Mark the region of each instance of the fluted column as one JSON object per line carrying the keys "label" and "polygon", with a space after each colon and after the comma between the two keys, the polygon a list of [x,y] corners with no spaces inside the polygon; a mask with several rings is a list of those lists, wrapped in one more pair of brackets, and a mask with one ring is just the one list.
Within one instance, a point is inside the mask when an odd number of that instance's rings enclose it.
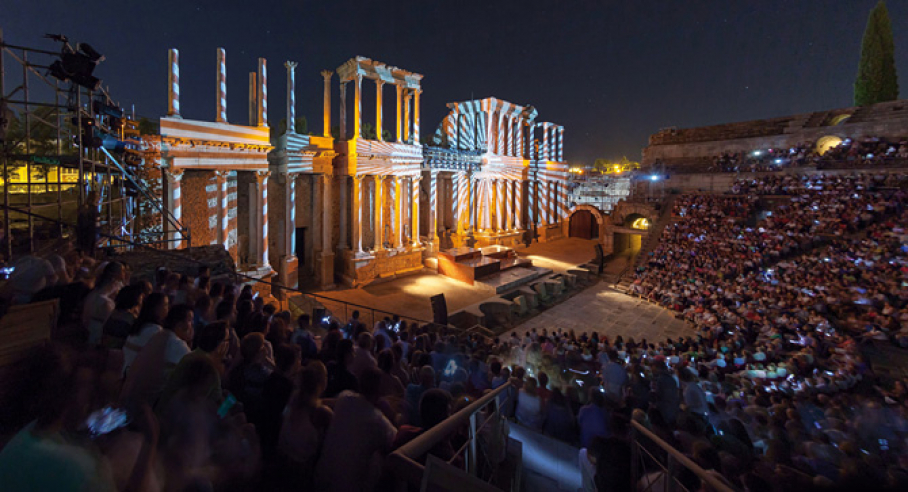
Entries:
{"label": "fluted column", "polygon": [[404,232],[406,220],[406,207],[407,201],[405,195],[405,186],[404,177],[400,176],[395,176],[395,195],[394,208],[396,220],[395,228],[396,242],[395,246],[398,248],[405,248],[404,236]]}
{"label": "fluted column", "polygon": [[348,247],[347,238],[347,226],[349,205],[348,194],[348,176],[342,175],[338,176],[339,184],[339,203],[340,207],[339,214],[339,235],[337,245],[337,249],[344,249]]}
{"label": "fluted column", "polygon": [[354,87],[354,138],[358,139],[362,137],[361,129],[362,123],[362,96],[361,91],[362,87],[362,75],[356,74],[353,79]]}
{"label": "fluted column", "polygon": [[456,201],[455,226],[457,234],[463,234],[469,227],[469,217],[470,189],[469,185],[470,181],[466,172],[459,172],[455,174],[456,186],[457,186]]}
{"label": "fluted column", "polygon": [[[163,170],[167,186],[166,195],[166,207],[170,212],[177,225],[182,225],[181,187],[181,183],[183,175],[183,169],[175,168],[167,168]],[[182,245],[182,233],[166,220],[165,225],[168,231],[168,237],[169,241],[168,246],[169,249],[179,249]]]}
{"label": "fluted column", "polygon": [[324,81],[323,98],[323,137],[331,137],[331,81],[333,74],[333,72],[329,70],[322,70],[321,73]]}
{"label": "fluted column", "polygon": [[470,173],[468,176],[467,180],[469,188],[468,197],[468,228],[469,232],[474,233],[476,232],[476,207],[477,179]]}
{"label": "fluted column", "polygon": [[374,251],[377,252],[383,250],[384,229],[383,222],[383,205],[384,201],[383,192],[383,180],[384,176],[378,175],[373,176],[374,188],[374,199],[373,203],[374,209],[374,221],[373,226],[374,234]]}
{"label": "fluted column", "polygon": [[438,236],[438,214],[440,207],[439,173],[436,171],[430,171],[430,185],[429,208],[429,223],[428,240],[433,243],[437,244]]}
{"label": "fluted column", "polygon": [[295,112],[295,69],[298,65],[297,62],[286,61],[284,65],[287,71],[287,95],[286,99],[287,109],[287,126],[286,133],[296,133],[295,128],[296,113]]}
{"label": "fluted column", "polygon": [[376,79],[375,83],[376,85],[376,140],[378,141],[382,141],[382,131],[383,125],[382,121],[383,117],[383,88],[384,82],[380,79]]}
{"label": "fluted column", "polygon": [[360,256],[364,255],[363,246],[363,233],[362,228],[364,216],[363,213],[365,198],[365,193],[363,183],[365,175],[357,175],[353,177],[353,188],[352,215],[353,248],[355,255]]}
{"label": "fluted column", "polygon": [[522,180],[515,180],[514,183],[515,188],[514,192],[515,196],[514,207],[515,230],[521,230],[525,229],[523,221],[523,215],[525,199],[525,182]]}
{"label": "fluted column", "polygon": [[344,140],[348,139],[347,132],[347,112],[346,86],[347,82],[341,81],[339,85],[340,96],[339,105],[339,139]]}
{"label": "fluted column", "polygon": [[538,160],[538,153],[536,149],[535,140],[535,129],[537,125],[532,124],[528,126],[528,139],[527,137],[528,145],[527,147],[528,157],[531,160]]}
{"label": "fluted column", "polygon": [[514,199],[513,186],[514,180],[504,180],[505,194],[505,209],[506,227],[509,232],[515,230],[514,223],[514,214],[513,199]]}
{"label": "fluted column", "polygon": [[258,87],[257,122],[257,126],[264,127],[269,125],[268,114],[268,106],[267,102],[268,98],[267,87],[267,67],[265,58],[258,58]]}
{"label": "fluted column", "polygon": [[403,89],[401,85],[395,83],[396,97],[396,142],[400,143],[404,141],[403,136],[402,106],[403,103],[402,98],[402,93]]}
{"label": "fluted column", "polygon": [[404,114],[402,122],[403,134],[403,142],[410,143],[410,133],[411,129],[410,120],[410,107],[411,93],[409,90],[405,90],[403,96],[403,104]]}
{"label": "fluted column", "polygon": [[564,161],[564,144],[563,140],[564,136],[564,126],[559,126],[558,129],[558,144],[557,159],[560,163]]}
{"label": "fluted column", "polygon": [[217,203],[217,235],[216,240],[218,244],[226,247],[229,235],[228,196],[228,178],[230,171],[223,170],[215,171]]}
{"label": "fluted column", "polygon": [[509,118],[508,131],[508,150],[507,155],[512,156],[516,156],[516,142],[515,127],[516,117],[512,116]]}
{"label": "fluted column", "polygon": [[419,184],[422,178],[420,177],[416,177],[411,179],[411,198],[412,202],[411,209],[411,218],[412,222],[411,231],[411,241],[413,247],[418,247],[421,245],[419,237],[419,215],[420,217],[419,209],[420,197]]}
{"label": "fluted column", "polygon": [[[332,218],[333,198],[333,175],[323,174],[321,177],[321,184],[323,188],[322,197],[322,253],[332,252],[331,239],[333,228]],[[295,191],[292,194],[295,202]]]}
{"label": "fluted column", "polygon": [[220,123],[227,123],[226,80],[226,52],[224,48],[217,48],[217,61],[218,65],[217,80],[217,108],[216,121]]}
{"label": "fluted column", "polygon": [[168,74],[168,108],[167,117],[180,118],[180,108],[179,67],[179,51],[176,49],[169,49],[168,54],[169,67]]}
{"label": "fluted column", "polygon": [[414,102],[413,105],[413,138],[414,144],[419,145],[420,143],[420,101],[421,89],[416,89],[413,93]]}
{"label": "fluted column", "polygon": [[256,72],[250,72],[248,77],[249,81],[248,119],[249,126],[258,126],[258,91],[257,76]]}
{"label": "fluted column", "polygon": [[269,266],[268,251],[268,195],[267,191],[268,179],[270,175],[270,171],[259,171],[254,174],[256,179],[255,186],[255,195],[256,205],[255,212],[259,227],[255,231],[256,242],[255,247],[255,261],[256,265],[263,268]]}

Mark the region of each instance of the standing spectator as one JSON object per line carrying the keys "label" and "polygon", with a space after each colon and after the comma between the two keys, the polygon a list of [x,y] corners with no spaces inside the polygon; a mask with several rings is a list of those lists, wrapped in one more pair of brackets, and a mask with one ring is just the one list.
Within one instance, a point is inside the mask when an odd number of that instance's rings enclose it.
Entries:
{"label": "standing spectator", "polygon": [[580,428],[581,444],[581,448],[589,448],[594,437],[609,437],[608,424],[610,417],[608,410],[605,407],[606,402],[605,397],[600,388],[590,388],[589,397],[590,403],[580,408],[577,420]]}
{"label": "standing spectator", "polygon": [[327,398],[332,398],[344,391],[350,390],[355,391],[358,389],[358,378],[348,369],[352,364],[354,355],[353,342],[348,339],[343,339],[338,342],[335,360],[331,361],[327,367],[328,375],[328,384],[324,396]]}
{"label": "standing spectator", "polygon": [[290,462],[289,471],[293,476],[295,482],[305,490],[310,487],[317,458],[323,446],[325,436],[335,414],[330,408],[322,404],[319,397],[327,387],[327,369],[319,360],[313,360],[300,370],[298,391],[292,396],[284,413],[279,439],[279,449],[286,455]]}

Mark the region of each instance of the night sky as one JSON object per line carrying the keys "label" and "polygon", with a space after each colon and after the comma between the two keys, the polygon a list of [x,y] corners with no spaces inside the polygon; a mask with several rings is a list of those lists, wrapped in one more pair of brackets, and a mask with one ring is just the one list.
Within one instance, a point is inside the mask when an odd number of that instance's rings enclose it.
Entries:
{"label": "night sky", "polygon": [[[71,40],[88,42],[108,58],[95,71],[124,107],[134,103],[138,114],[156,118],[166,112],[167,48],[181,50],[181,105],[184,118],[215,119],[215,48],[227,48],[229,121],[246,124],[247,73],[255,70],[257,56],[269,59],[269,114],[272,124],[284,117],[285,60],[297,61],[297,113],[308,116],[311,129],[321,129],[322,69],[333,69],[357,54],[423,74],[422,135],[433,132],[447,111],[444,103],[490,96],[537,107],[540,119],[565,125],[565,156],[573,163],[590,163],[598,157],[638,159],[648,135],[666,126],[689,127],[850,106],[862,35],[869,10],[878,0],[623,1],[559,0],[283,1],[141,1],[3,0],[1,25],[7,42],[53,49],[53,43],[40,38],[44,32],[65,33]],[[908,0],[888,0],[903,98],[908,96]],[[372,104],[375,86],[364,81],[364,105]],[[393,89],[386,89],[385,100],[393,99]]]}

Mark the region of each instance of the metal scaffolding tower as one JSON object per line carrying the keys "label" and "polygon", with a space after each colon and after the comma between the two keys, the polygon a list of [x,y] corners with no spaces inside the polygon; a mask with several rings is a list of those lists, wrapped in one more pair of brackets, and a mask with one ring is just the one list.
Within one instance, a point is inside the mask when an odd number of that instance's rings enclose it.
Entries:
{"label": "metal scaffolding tower", "polygon": [[[130,247],[136,243],[161,244],[160,238],[150,237],[136,227],[139,200],[149,200],[178,231],[184,228],[160,205],[160,199],[149,192],[135,172],[142,162],[141,150],[142,143],[134,116],[126,114],[99,83],[90,88],[71,80],[61,81],[59,77],[61,52],[15,45],[7,43],[0,28],[0,159],[2,163],[3,203],[1,254],[8,260],[15,256],[52,250],[74,233],[78,211],[95,205],[99,236],[106,238],[97,245],[104,247]],[[63,36],[48,36],[63,44],[63,54],[92,48],[82,45],[73,48]],[[51,180],[51,170],[56,170],[56,180]]]}

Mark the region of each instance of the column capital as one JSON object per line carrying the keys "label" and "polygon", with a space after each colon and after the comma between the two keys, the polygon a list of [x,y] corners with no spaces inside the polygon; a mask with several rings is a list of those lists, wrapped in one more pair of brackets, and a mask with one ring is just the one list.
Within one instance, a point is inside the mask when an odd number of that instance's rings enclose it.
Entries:
{"label": "column capital", "polygon": [[294,70],[298,66],[298,62],[291,61],[287,60],[289,61],[285,61],[284,65],[286,69],[290,71]]}
{"label": "column capital", "polygon": [[164,173],[166,178],[172,181],[180,181],[183,176],[184,170],[183,168],[175,168],[169,167],[162,169]]}
{"label": "column capital", "polygon": [[333,75],[333,71],[329,70],[322,70],[320,73],[326,81],[330,81]]}
{"label": "column capital", "polygon": [[375,81],[376,86],[381,87],[386,83],[385,81],[379,78],[378,77]]}
{"label": "column capital", "polygon": [[255,173],[258,184],[261,184],[271,176],[271,171],[256,171]]}
{"label": "column capital", "polygon": [[227,179],[232,171],[228,170],[215,170],[214,172],[215,176],[218,180]]}

